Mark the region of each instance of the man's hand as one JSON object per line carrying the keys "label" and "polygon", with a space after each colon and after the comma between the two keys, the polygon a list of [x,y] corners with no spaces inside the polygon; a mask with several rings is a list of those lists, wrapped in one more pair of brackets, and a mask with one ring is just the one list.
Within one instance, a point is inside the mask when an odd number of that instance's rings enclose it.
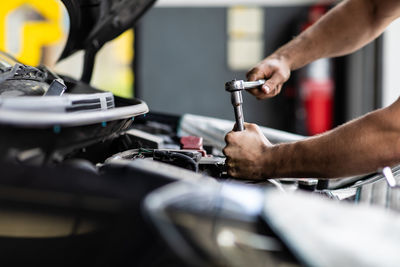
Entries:
{"label": "man's hand", "polygon": [[257,97],[257,99],[264,99],[273,97],[280,93],[284,83],[289,79],[291,70],[287,61],[282,57],[274,56],[270,56],[262,61],[255,67],[247,73],[247,80],[252,81],[263,79],[267,80],[260,90],[256,89],[249,90],[250,93]]}
{"label": "man's hand", "polygon": [[228,167],[228,174],[233,177],[251,179],[261,179],[268,176],[266,169],[270,167],[267,160],[269,152],[273,146],[262,133],[257,125],[245,123],[245,131],[235,132],[232,131],[226,135],[225,139],[227,146],[222,150],[226,157],[226,164]]}

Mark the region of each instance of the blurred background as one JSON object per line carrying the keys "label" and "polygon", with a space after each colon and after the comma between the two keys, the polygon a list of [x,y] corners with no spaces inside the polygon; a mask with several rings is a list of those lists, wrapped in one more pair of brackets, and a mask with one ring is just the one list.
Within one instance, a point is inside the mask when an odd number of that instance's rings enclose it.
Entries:
{"label": "blurred background", "polygon": [[[92,85],[124,97],[137,97],[146,101],[151,111],[180,115],[189,113],[234,120],[229,94],[224,91],[224,82],[234,79],[244,79],[247,71],[270,53],[311,25],[334,5],[337,1],[326,2],[307,0],[253,0],[249,1],[197,0],[159,0],[154,8],[147,12],[134,29],[128,31],[102,49],[97,57]],[[389,105],[398,97],[400,87],[395,59],[399,55],[400,23],[395,22],[383,36],[358,52],[345,57],[320,60],[294,73],[280,95],[273,99],[260,102],[246,93],[244,97],[244,115],[246,121],[305,135],[318,134],[374,109]],[[83,53],[79,52],[61,62],[57,62],[68,37],[69,19],[61,0],[14,0],[1,3],[0,13],[0,49],[8,52],[24,63],[34,66],[44,64],[62,74],[79,78],[82,70]]]}

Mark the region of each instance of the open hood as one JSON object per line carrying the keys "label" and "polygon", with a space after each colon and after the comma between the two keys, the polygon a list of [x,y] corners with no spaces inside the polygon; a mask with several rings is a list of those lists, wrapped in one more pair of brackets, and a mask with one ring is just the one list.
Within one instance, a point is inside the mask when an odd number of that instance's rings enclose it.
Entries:
{"label": "open hood", "polygon": [[68,88],[67,95],[42,96],[47,93],[51,82],[61,77],[44,67],[34,68],[22,64],[0,52],[0,97],[0,131],[7,141],[0,144],[0,153],[5,156],[15,150],[24,151],[33,148],[39,148],[53,155],[60,154],[65,155],[79,148],[93,144],[101,140],[106,140],[127,130],[132,125],[134,118],[147,113],[149,109],[144,102],[138,99],[125,99],[114,96],[110,93],[99,91],[89,85],[96,54],[105,43],[115,38],[128,29],[132,28],[137,20],[147,9],[151,7],[155,0],[61,0],[67,9],[70,20],[70,29],[67,42],[61,57],[65,58],[79,50],[84,50],[85,54],[82,78],[82,82],[66,77],[62,77]]}
{"label": "open hood", "polygon": [[70,18],[70,31],[66,45],[60,59],[62,59],[81,49],[88,50],[98,50],[107,42],[115,38],[128,29],[132,27],[145,11],[153,5],[156,0],[62,0],[66,7]]}

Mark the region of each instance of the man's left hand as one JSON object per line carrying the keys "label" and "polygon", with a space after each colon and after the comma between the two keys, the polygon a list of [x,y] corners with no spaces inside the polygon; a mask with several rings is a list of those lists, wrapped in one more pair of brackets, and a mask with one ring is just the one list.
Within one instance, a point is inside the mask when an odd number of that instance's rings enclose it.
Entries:
{"label": "man's left hand", "polygon": [[231,131],[226,135],[225,139],[227,146],[222,150],[226,157],[226,164],[228,168],[228,174],[233,177],[238,178],[252,179],[256,180],[268,177],[268,170],[270,159],[269,155],[273,146],[262,133],[258,125],[245,123],[245,130],[238,132]]}

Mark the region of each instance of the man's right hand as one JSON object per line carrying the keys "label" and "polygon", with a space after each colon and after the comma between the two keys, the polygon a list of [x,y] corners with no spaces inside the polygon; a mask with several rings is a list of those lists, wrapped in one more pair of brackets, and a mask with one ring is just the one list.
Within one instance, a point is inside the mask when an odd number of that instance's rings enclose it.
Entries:
{"label": "man's right hand", "polygon": [[247,80],[252,81],[263,79],[267,80],[261,89],[252,89],[248,91],[255,96],[259,100],[273,97],[280,93],[284,83],[289,79],[291,71],[288,62],[282,57],[270,56],[262,61],[247,73]]}

